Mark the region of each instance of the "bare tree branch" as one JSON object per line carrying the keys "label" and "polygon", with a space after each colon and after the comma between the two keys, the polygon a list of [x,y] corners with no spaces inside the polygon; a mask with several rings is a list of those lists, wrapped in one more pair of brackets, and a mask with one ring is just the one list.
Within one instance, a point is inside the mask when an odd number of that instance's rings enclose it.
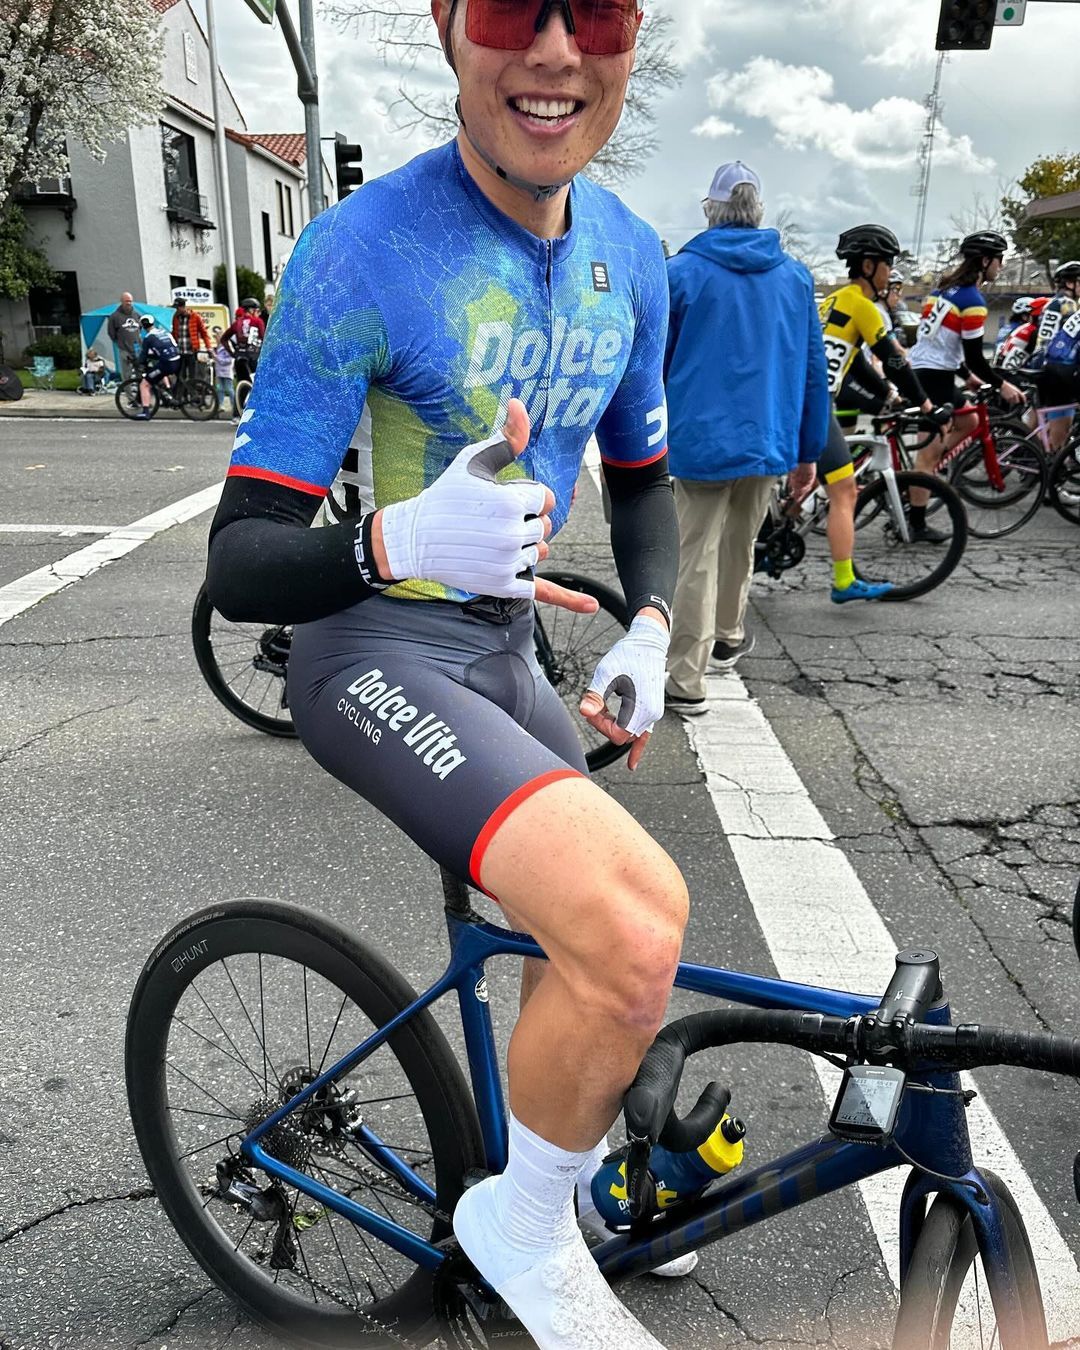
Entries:
{"label": "bare tree branch", "polygon": [[[634,69],[629,81],[623,115],[615,135],[589,165],[589,176],[606,185],[614,185],[640,172],[658,147],[653,115],[654,105],[663,92],[680,84],[682,72],[673,58],[672,17],[666,14],[647,15],[639,37]],[[320,13],[343,33],[369,37],[382,62],[414,71],[435,82],[441,80],[445,64],[429,8],[412,0],[324,0]],[[398,88],[399,97],[392,106],[395,129],[408,134],[418,129],[432,141],[443,141],[457,129],[453,92],[419,94],[403,83]]]}

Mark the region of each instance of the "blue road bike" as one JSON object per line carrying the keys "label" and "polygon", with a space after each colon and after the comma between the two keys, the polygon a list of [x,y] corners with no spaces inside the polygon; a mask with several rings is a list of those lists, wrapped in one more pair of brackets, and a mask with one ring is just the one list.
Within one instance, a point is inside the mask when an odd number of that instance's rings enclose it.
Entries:
{"label": "blue road bike", "polygon": [[[382,955],[339,926],[305,910],[262,900],[241,900],[207,908],[174,928],[151,955],[138,981],[127,1022],[126,1067],[130,1112],[146,1168],[171,1223],[207,1274],[254,1318],[294,1343],[317,1347],[532,1344],[454,1244],[450,1216],[464,1185],[506,1165],[506,1117],[485,967],[491,957],[541,955],[531,938],[487,923],[471,910],[467,888],[443,874],[451,960],[442,976],[421,996]],[[883,997],[845,993],[689,963],[679,966],[677,987],[738,1005],[694,1014],[661,1031],[624,1102],[629,1142],[627,1225],[593,1250],[604,1275],[617,1281],[885,1170],[910,1164],[899,1217],[901,1283],[895,1350],[940,1350],[957,1344],[1045,1350],[1047,1335],[1038,1277],[1021,1215],[1004,1182],[972,1162],[959,1069],[1005,1063],[1075,1076],[1080,1072],[1080,1043],[1069,1037],[952,1025],[933,952],[900,953],[895,975]],[[658,1214],[647,1164],[652,1146],[690,1148],[710,1134],[728,1097],[711,1083],[685,1120],[673,1112],[684,1062],[699,1049],[735,1043],[782,1043],[833,1059],[845,1072],[827,1133],[776,1160],[732,1173],[684,1204]],[[456,999],[471,1088],[431,1009],[447,996]]]}

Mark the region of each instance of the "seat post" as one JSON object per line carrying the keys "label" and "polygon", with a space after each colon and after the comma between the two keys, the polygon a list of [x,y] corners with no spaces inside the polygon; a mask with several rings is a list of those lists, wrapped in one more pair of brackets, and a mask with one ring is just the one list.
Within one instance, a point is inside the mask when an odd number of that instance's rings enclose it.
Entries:
{"label": "seat post", "polygon": [[469,917],[472,913],[472,909],[469,898],[469,891],[467,885],[456,876],[444,868],[440,868],[440,876],[444,895],[445,907],[448,912],[463,918]]}

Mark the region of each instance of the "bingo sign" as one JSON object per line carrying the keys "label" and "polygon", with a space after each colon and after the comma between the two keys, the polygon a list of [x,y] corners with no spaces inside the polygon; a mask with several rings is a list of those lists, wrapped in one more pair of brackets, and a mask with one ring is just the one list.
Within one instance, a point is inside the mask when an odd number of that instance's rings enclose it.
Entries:
{"label": "bingo sign", "polygon": [[273,24],[276,0],[245,0],[249,8],[264,24]]}
{"label": "bingo sign", "polygon": [[183,299],[191,306],[209,305],[213,303],[213,296],[211,290],[201,287],[185,287],[172,288],[171,298],[174,302],[178,299]]}

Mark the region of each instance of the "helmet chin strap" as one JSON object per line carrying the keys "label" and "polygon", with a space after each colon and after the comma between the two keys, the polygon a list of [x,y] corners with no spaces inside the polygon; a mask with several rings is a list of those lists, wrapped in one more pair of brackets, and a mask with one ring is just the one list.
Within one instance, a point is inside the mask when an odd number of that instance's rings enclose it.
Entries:
{"label": "helmet chin strap", "polygon": [[572,178],[551,185],[539,185],[514,175],[502,168],[474,139],[464,121],[459,98],[456,102],[455,109],[462,128],[473,149],[481,159],[499,178],[515,188],[526,193],[533,201],[540,202],[550,200],[571,182]]}

